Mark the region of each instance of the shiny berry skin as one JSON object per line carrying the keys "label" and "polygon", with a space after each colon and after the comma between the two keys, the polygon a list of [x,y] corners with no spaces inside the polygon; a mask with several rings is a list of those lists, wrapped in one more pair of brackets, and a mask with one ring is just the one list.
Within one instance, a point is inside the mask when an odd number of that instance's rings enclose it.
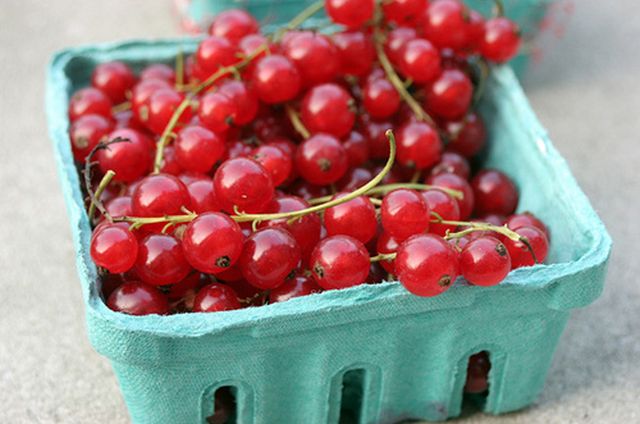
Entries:
{"label": "shiny berry skin", "polygon": [[507,227],[513,230],[526,226],[531,227],[537,228],[543,232],[549,240],[549,231],[545,224],[539,219],[530,212],[525,212],[523,213],[509,216],[505,223]]}
{"label": "shiny berry skin", "polygon": [[294,278],[286,280],[282,285],[270,291],[269,298],[270,303],[275,303],[287,301],[293,298],[298,297],[306,296],[314,293],[318,293],[322,291],[321,287],[318,286],[312,278],[301,275],[299,275]]}
{"label": "shiny berry skin", "polygon": [[485,20],[482,14],[474,10],[469,10],[468,20],[466,29],[467,35],[467,40],[465,48],[465,52],[470,53],[477,53],[478,50],[481,43],[484,38],[485,30]]}
{"label": "shiny berry skin", "polygon": [[174,175],[178,175],[184,172],[184,169],[181,167],[176,158],[176,151],[174,145],[169,145],[163,148],[163,155],[160,170],[159,172]]}
{"label": "shiny berry skin", "polygon": [[422,233],[427,231],[429,227],[430,217],[430,212],[428,207],[421,195],[417,191],[406,189],[399,189],[391,192],[384,196],[382,204],[380,208],[381,212],[381,221],[383,229],[399,241],[403,241],[412,235]]}
{"label": "shiny berry skin", "polygon": [[151,157],[152,142],[149,138],[136,130],[126,129],[117,129],[108,135],[108,140],[113,140],[119,137],[128,140],[109,145],[107,149],[98,150],[96,157],[101,173],[105,173],[109,170],[113,170],[116,174],[113,178],[114,181],[130,183],[136,180],[147,173],[150,169],[152,164],[152,155]]}
{"label": "shiny berry skin", "polygon": [[397,160],[400,165],[422,169],[430,167],[436,164],[441,159],[442,143],[436,130],[428,124],[421,122],[408,122],[397,132]]}
{"label": "shiny berry skin", "polygon": [[460,271],[464,278],[470,283],[474,285],[487,287],[496,285],[503,281],[511,269],[511,259],[507,250],[503,243],[495,237],[485,236],[470,241],[462,250],[460,254]]}
{"label": "shiny berry skin", "polygon": [[136,238],[130,230],[125,226],[114,224],[107,224],[94,231],[91,240],[90,249],[91,257],[97,265],[106,269],[113,274],[123,273],[131,269],[135,263],[138,252],[138,244]]}
{"label": "shiny berry skin", "polygon": [[430,174],[435,175],[445,173],[452,173],[457,175],[466,180],[469,178],[471,170],[469,162],[460,154],[452,152],[445,152],[438,163],[431,169]]}
{"label": "shiny berry skin", "polygon": [[382,3],[382,9],[386,21],[401,24],[410,23],[415,20],[417,16],[424,11],[427,5],[427,0],[390,0]]}
{"label": "shiny berry skin", "polygon": [[144,282],[151,285],[158,286],[177,283],[185,278],[192,269],[185,257],[181,243],[175,238],[169,235],[163,234],[150,234],[139,242],[139,248],[137,260],[134,269],[136,275]]}
{"label": "shiny berry skin", "polygon": [[182,239],[182,243],[186,259],[197,270],[205,273],[214,274],[222,272],[237,262],[242,252],[244,238],[240,226],[226,214],[215,212],[208,212],[200,215],[187,226]]}
{"label": "shiny berry skin", "polygon": [[241,305],[238,299],[236,292],[230,287],[226,285],[214,283],[201,288],[198,292],[194,300],[193,312],[216,312],[240,309]]}
{"label": "shiny berry skin", "polygon": [[132,209],[132,204],[130,196],[118,196],[106,202],[105,207],[110,216],[114,218],[126,216],[130,216],[133,214]]}
{"label": "shiny berry skin", "polygon": [[398,65],[404,76],[419,84],[423,84],[433,80],[441,73],[441,63],[440,54],[433,44],[427,40],[422,38],[417,38],[407,42],[401,50],[397,58]]}
{"label": "shiny berry skin", "polygon": [[141,81],[151,79],[164,81],[171,85],[175,84],[175,77],[176,77],[174,69],[170,66],[165,64],[159,63],[155,63],[147,66],[141,71],[139,76]]}
{"label": "shiny berry skin", "polygon": [[367,75],[371,70],[376,55],[373,43],[368,35],[361,31],[344,31],[332,35],[333,42],[336,47],[339,61],[339,69],[341,74],[362,77]]}
{"label": "shiny berry skin", "polygon": [[382,119],[390,117],[398,111],[401,100],[397,91],[389,81],[385,78],[376,78],[367,82],[364,87],[363,92],[363,97],[362,101],[364,107],[371,117],[378,119]]}
{"label": "shiny berry skin", "polygon": [[283,46],[283,53],[296,67],[299,70],[304,86],[310,86],[331,81],[336,77],[339,69],[339,62],[338,53],[336,48],[327,36],[309,31],[304,31],[293,34]]}
{"label": "shiny berry skin", "polygon": [[348,159],[344,148],[336,138],[327,134],[316,134],[311,137],[302,143],[296,151],[295,162],[296,168],[300,175],[307,181],[312,184],[319,185],[325,185],[333,183],[337,181],[346,173],[348,166]]}
{"label": "shiny berry skin", "polygon": [[286,278],[296,269],[301,258],[300,249],[295,240],[287,231],[280,228],[264,228],[250,235],[245,242],[239,264],[242,274],[251,285],[263,289],[273,289],[283,284]]}
{"label": "shiny berry skin", "polygon": [[101,91],[92,87],[88,87],[79,90],[74,93],[70,99],[68,111],[70,120],[73,122],[80,117],[85,115],[94,114],[102,116],[109,119],[111,118],[112,101]]}
{"label": "shiny berry skin", "polygon": [[[377,218],[375,208],[369,199],[365,196],[360,196],[349,201],[326,209],[324,215],[324,224],[330,236],[337,235],[347,235],[356,239],[365,244],[371,240],[376,235],[377,229]],[[347,193],[335,195],[334,198],[338,199],[348,195]]]}
{"label": "shiny berry skin", "polygon": [[367,140],[361,132],[357,131],[351,131],[348,137],[344,140],[343,145],[346,151],[348,158],[349,167],[353,168],[363,165],[369,158],[369,145]]}
{"label": "shiny berry skin", "polygon": [[250,213],[259,213],[274,199],[274,186],[268,171],[255,160],[239,157],[224,162],[217,170],[213,179],[216,198],[223,209],[229,213],[234,213],[234,205],[240,211]]}
{"label": "shiny berry skin", "polygon": [[520,32],[518,26],[512,21],[503,17],[497,17],[486,21],[484,27],[484,36],[480,44],[480,53],[487,59],[494,62],[501,63],[508,61],[516,55],[520,46],[521,42]]}
{"label": "shiny berry skin", "polygon": [[460,220],[465,220],[470,217],[474,207],[474,193],[469,183],[458,175],[449,173],[443,173],[445,174],[432,175],[428,177],[425,183],[444,188],[446,188],[458,191],[462,193],[463,197],[462,199],[456,199],[459,207],[460,215]]}
{"label": "shiny berry skin", "polygon": [[[460,218],[460,213],[458,204],[455,199],[443,191],[435,189],[432,189],[421,192],[422,196],[429,208],[431,212],[436,213],[445,220],[458,221]],[[447,229],[451,232],[455,232],[456,226],[434,223],[430,223],[429,232],[442,236],[446,235]]]}
{"label": "shiny berry skin", "polygon": [[107,306],[111,309],[115,311],[130,315],[145,315],[156,314],[163,315],[168,314],[170,309],[166,296],[159,291],[154,287],[138,282],[131,281],[123,284],[112,292],[107,301]]}
{"label": "shiny berry skin", "polygon": [[543,263],[548,255],[549,245],[548,239],[542,231],[538,228],[525,226],[513,230],[520,235],[526,238],[531,246],[533,251],[533,256],[526,244],[520,241],[516,242],[503,236],[502,240],[508,251],[511,258],[512,269],[528,266],[532,266],[538,263]]}
{"label": "shiny berry skin", "polygon": [[449,137],[450,144],[446,148],[460,154],[467,158],[471,158],[480,152],[486,143],[487,137],[487,132],[482,118],[474,112],[467,114],[461,121],[450,121],[445,125],[445,129]]}
{"label": "shiny berry skin", "polygon": [[454,248],[441,237],[430,234],[419,234],[408,239],[399,246],[395,262],[395,272],[401,284],[410,292],[418,296],[427,297],[437,296],[450,288],[459,274],[459,262],[458,255]]}
{"label": "shiny berry skin", "polygon": [[239,60],[237,56],[238,50],[230,41],[225,38],[214,36],[210,36],[202,41],[199,45],[195,54],[196,62],[198,68],[202,74],[202,79],[205,79],[220,69],[237,63]]}
{"label": "shiny berry skin", "polygon": [[216,199],[215,194],[214,187],[212,179],[208,178],[206,179],[193,181],[187,184],[187,188],[189,193],[191,206],[191,210],[196,213],[213,212],[219,211],[220,207]]}
{"label": "shiny berry skin", "polygon": [[375,4],[374,0],[325,0],[325,10],[333,22],[343,25],[349,28],[358,28],[368,21],[373,18]]}
{"label": "shiny berry skin", "polygon": [[148,102],[150,98],[157,90],[164,89],[172,89],[172,85],[164,80],[158,79],[143,79],[133,87],[131,100],[132,106],[132,110],[137,120],[146,126],[146,124],[149,118],[149,107]]}
{"label": "shiny berry skin", "polygon": [[460,50],[465,47],[467,40],[467,21],[466,16],[467,12],[466,8],[462,2],[458,0],[435,0],[430,3],[426,11],[423,27],[424,34],[437,48],[451,48],[455,50]]}
{"label": "shiny berry skin", "polygon": [[480,216],[490,214],[510,215],[514,212],[518,204],[519,197],[517,189],[512,180],[507,175],[497,170],[487,169],[481,171],[471,180],[471,184],[474,194],[476,214]]}
{"label": "shiny berry skin", "polygon": [[488,377],[491,366],[487,352],[481,352],[470,356],[469,361],[466,380],[464,388],[464,393],[482,393],[488,390],[489,385],[488,382]]}
{"label": "shiny berry skin", "polygon": [[401,54],[406,44],[412,40],[418,37],[416,30],[410,27],[399,27],[389,31],[385,44],[385,51],[391,61],[396,65],[400,62]]}
{"label": "shiny berry skin", "polygon": [[[157,135],[162,134],[174,114],[185,98],[185,95],[171,88],[161,88],[153,92],[147,101],[148,111],[148,119],[144,122],[151,131]],[[189,106],[179,116],[178,123],[183,125],[188,123],[192,118],[193,113]]]}
{"label": "shiny berry skin", "polygon": [[225,38],[236,43],[245,36],[259,32],[259,24],[256,19],[244,10],[238,9],[231,9],[219,13],[214,19],[209,29],[209,34],[218,37]]}
{"label": "shiny berry skin", "polygon": [[70,129],[70,137],[72,150],[75,160],[83,163],[86,157],[100,141],[106,138],[113,128],[113,123],[106,118],[100,115],[91,114],[82,116],[73,122]]}
{"label": "shiny berry skin", "polygon": [[202,96],[199,103],[198,112],[198,116],[202,125],[217,133],[225,133],[235,122],[235,117],[238,112],[238,106],[232,99],[219,92],[209,92]]}
{"label": "shiny berry skin", "polygon": [[215,163],[222,158],[226,148],[224,141],[215,133],[201,126],[194,125],[185,128],[179,131],[177,138],[174,143],[175,149],[176,159],[181,168],[187,171],[205,173],[209,172]]}
{"label": "shiny berry skin", "polygon": [[[401,243],[394,238],[386,232],[383,231],[379,236],[376,242],[376,249],[378,254],[384,254],[395,253]],[[388,273],[395,274],[395,259],[386,260],[378,262]]]}
{"label": "shiny berry skin", "polygon": [[128,91],[129,93],[136,81],[135,75],[129,67],[124,62],[117,61],[98,64],[93,71],[91,76],[92,86],[98,89],[108,96],[115,105],[126,100]]}
{"label": "shiny berry skin", "polygon": [[245,125],[253,121],[258,112],[259,104],[255,91],[242,81],[233,80],[224,83],[218,90],[218,92],[232,100],[235,105],[235,113],[233,117],[234,124],[239,125]]}
{"label": "shiny berry skin", "polygon": [[309,90],[303,99],[301,111],[301,117],[303,122],[307,128],[312,134],[321,133],[325,133],[330,134],[338,138],[345,136],[350,132],[355,122],[354,100],[346,90],[337,84],[329,83],[316,86]]}
{"label": "shiny berry skin", "polygon": [[386,159],[389,155],[389,144],[385,134],[388,129],[394,129],[395,125],[391,122],[385,121],[380,122],[374,121],[365,122],[365,133],[368,139],[370,156],[374,159]]}
{"label": "shiny berry skin", "polygon": [[137,186],[132,195],[132,209],[135,216],[146,217],[161,217],[165,215],[176,215],[183,214],[182,208],[190,208],[190,197],[186,186],[179,178],[168,174],[155,174],[145,177]]}
{"label": "shiny berry skin", "polygon": [[302,83],[300,73],[292,62],[284,56],[274,54],[262,58],[257,61],[252,77],[252,83],[260,100],[265,103],[270,104],[274,104],[283,103],[293,99],[299,94]]}
{"label": "shiny berry skin", "polygon": [[291,156],[287,154],[278,147],[266,145],[262,145],[252,150],[250,156],[264,167],[268,171],[275,186],[278,186],[288,179],[292,171],[293,163]]}
{"label": "shiny berry skin", "polygon": [[369,273],[370,263],[369,253],[361,242],[351,237],[343,235],[337,235],[325,238],[316,246],[311,255],[310,264],[313,278],[324,290],[341,289],[359,285],[365,282]]}
{"label": "shiny berry skin", "polygon": [[473,84],[467,75],[458,69],[445,69],[438,78],[431,82],[425,89],[425,106],[428,111],[443,119],[458,119],[466,113],[470,106],[473,94]]}

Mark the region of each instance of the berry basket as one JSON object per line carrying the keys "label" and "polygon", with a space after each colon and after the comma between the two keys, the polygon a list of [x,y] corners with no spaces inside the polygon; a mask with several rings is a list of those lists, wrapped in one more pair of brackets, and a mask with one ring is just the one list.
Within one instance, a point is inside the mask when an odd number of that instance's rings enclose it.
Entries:
{"label": "berry basket", "polygon": [[[183,27],[190,31],[197,31],[208,26],[214,16],[224,10],[235,8],[242,8],[247,10],[254,16],[266,24],[282,24],[294,17],[299,11],[315,2],[314,0],[179,0],[176,3],[176,8],[182,17]],[[518,24],[524,35],[524,39],[530,42],[534,39],[540,30],[543,21],[552,3],[559,0],[503,0],[506,15]],[[510,63],[519,77],[523,75],[531,57],[531,45],[526,45],[522,50]],[[465,3],[486,16],[490,15],[494,2],[489,0],[465,0]]]}
{"label": "berry basket", "polygon": [[214,411],[214,395],[219,387],[231,387],[237,403],[237,423],[336,423],[350,414],[359,423],[392,423],[411,418],[441,420],[459,415],[469,355],[487,350],[492,363],[488,394],[482,403],[483,410],[494,415],[529,406],[541,390],[555,348],[571,310],[592,303],[602,291],[611,242],[604,227],[531,110],[510,68],[497,67],[489,80],[481,109],[492,138],[482,160],[512,175],[522,193],[520,209],[532,211],[551,227],[552,241],[548,264],[514,270],[501,285],[489,288],[467,286],[460,279],[450,291],[436,298],[416,298],[395,281],[326,292],[266,306],[211,314],[199,313],[164,316],[130,316],[108,310],[101,297],[96,269],[88,253],[91,231],[68,138],[67,102],[73,91],[88,84],[92,67],[99,62],[122,59],[137,69],[149,61],[169,61],[180,51],[194,50],[197,42],[185,39],[153,42],[136,41],[70,49],[56,54],[48,70],[47,111],[57,164],[72,227],[78,270],[85,301],[89,337],[96,350],[110,359],[134,423],[203,423]]}

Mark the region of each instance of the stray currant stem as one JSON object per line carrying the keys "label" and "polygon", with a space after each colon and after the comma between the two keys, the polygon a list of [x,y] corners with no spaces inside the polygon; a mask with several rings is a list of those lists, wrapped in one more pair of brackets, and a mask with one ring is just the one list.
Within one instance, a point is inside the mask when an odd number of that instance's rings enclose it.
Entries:
{"label": "stray currant stem", "polygon": [[292,105],[288,104],[286,106],[286,112],[289,119],[291,123],[294,128],[304,139],[308,139],[311,135],[308,129],[304,125],[301,120],[299,115]]}
{"label": "stray currant stem", "polygon": [[178,52],[176,59],[175,72],[176,87],[182,87],[184,84],[184,54],[181,48]]}
{"label": "stray currant stem", "polygon": [[397,253],[393,252],[395,253],[380,254],[371,257],[370,260],[371,263],[383,261],[392,260],[396,258],[397,254]]}
{"label": "stray currant stem", "polygon": [[[438,186],[418,183],[395,183],[383,185],[373,188],[366,193],[367,196],[384,195],[392,191],[399,189],[408,189],[424,191],[433,189],[442,191],[455,199],[463,199],[464,197],[463,193],[457,190],[455,190]],[[334,196],[324,196],[309,200],[309,203],[313,205],[323,203],[329,201]]]}
{"label": "stray currant stem", "polygon": [[310,5],[288,23],[284,27],[277,31],[273,37],[273,42],[279,42],[286,32],[294,29],[298,27],[304,23],[308,19],[320,11],[324,8],[324,1],[318,1]]}
{"label": "stray currant stem", "polygon": [[475,68],[479,70],[479,77],[476,88],[473,98],[473,104],[477,105],[481,99],[486,87],[486,82],[489,75],[489,65],[485,58],[479,57],[477,62]]}
{"label": "stray currant stem", "polygon": [[[92,221],[95,213],[96,205],[99,201],[100,197],[115,175],[115,172],[112,170],[108,170],[101,180],[91,200],[90,205],[88,212],[89,220]],[[106,209],[103,211],[101,211],[103,215],[108,221],[112,222],[112,218]]]}
{"label": "stray currant stem", "polygon": [[145,225],[164,223],[168,224],[168,226],[183,223],[187,223],[193,221],[198,215],[195,213],[190,213],[183,215],[167,215],[160,217],[134,217],[126,216],[113,218],[113,222],[127,222],[131,224],[131,230],[135,230]]}

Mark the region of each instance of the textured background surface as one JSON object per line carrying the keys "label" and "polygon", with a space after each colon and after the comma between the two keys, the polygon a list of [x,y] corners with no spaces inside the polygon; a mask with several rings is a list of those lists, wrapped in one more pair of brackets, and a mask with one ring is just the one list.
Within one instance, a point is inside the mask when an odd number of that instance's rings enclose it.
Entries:
{"label": "textured background surface", "polygon": [[[0,342],[0,423],[127,423],[127,414],[108,363],[91,349],[85,334],[82,300],[75,271],[70,233],[46,132],[43,106],[45,66],[52,52],[65,46],[137,37],[158,37],[177,33],[167,2],[114,0],[107,2],[37,1],[2,1],[0,22],[0,120],[4,134],[0,146]],[[633,0],[610,2],[576,2],[576,10],[567,34],[530,73],[526,86],[534,107],[610,230],[615,243],[605,295],[588,309],[576,311],[560,344],[542,398],[529,410],[497,418],[475,414],[463,422],[475,423],[613,423],[640,422],[640,287],[637,280],[640,270],[637,254],[638,220],[640,181],[636,168],[640,162],[638,111],[640,107],[640,57],[635,40],[640,36],[640,21],[626,18],[638,9]]]}

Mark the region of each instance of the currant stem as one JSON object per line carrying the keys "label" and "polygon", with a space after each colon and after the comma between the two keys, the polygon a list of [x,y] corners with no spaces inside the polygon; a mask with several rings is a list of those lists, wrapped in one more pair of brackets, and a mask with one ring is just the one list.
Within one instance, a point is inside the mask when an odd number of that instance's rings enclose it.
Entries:
{"label": "currant stem", "polygon": [[292,105],[288,104],[286,106],[286,112],[289,119],[293,127],[304,139],[308,139],[311,135],[309,131],[305,126],[301,120],[299,115]]}
{"label": "currant stem", "polygon": [[383,261],[392,260],[396,258],[397,254],[398,253],[392,252],[394,253],[381,254],[379,253],[378,255],[370,257],[370,261],[371,263]]}
{"label": "currant stem", "polygon": [[[91,200],[90,205],[88,212],[89,220],[92,221],[95,213],[96,205],[99,201],[100,197],[111,181],[116,174],[113,170],[108,170],[101,180]],[[108,221],[112,222],[112,218],[109,213],[105,210],[101,211],[105,217]]]}
{"label": "currant stem", "polygon": [[113,218],[113,222],[127,222],[131,224],[130,229],[135,230],[145,225],[154,224],[165,223],[169,225],[173,225],[191,222],[199,215],[193,212],[189,212],[188,214],[182,215],[167,215],[159,217],[137,217],[125,216]]}
{"label": "currant stem", "polygon": [[494,0],[494,9],[493,13],[494,17],[503,17],[505,14],[504,4],[502,0]]}
{"label": "currant stem", "polygon": [[[464,197],[463,193],[459,191],[438,186],[418,183],[393,183],[379,186],[371,189],[365,194],[368,196],[383,195],[394,190],[401,189],[410,189],[423,191],[435,189],[443,192],[456,199],[463,199]],[[308,202],[313,205],[323,203],[329,201],[333,196],[329,195],[311,199]]]}
{"label": "currant stem", "polygon": [[426,122],[436,128],[438,127],[435,122],[408,91],[404,81],[399,77],[384,50],[384,37],[379,28],[375,30],[374,41],[378,59],[388,79],[401,97],[407,104],[418,119]]}
{"label": "currant stem", "polygon": [[175,68],[175,73],[176,87],[183,87],[184,83],[184,54],[181,48],[177,53]]}
{"label": "currant stem", "polygon": [[112,114],[115,114],[126,111],[131,109],[132,105],[130,101],[126,101],[112,107]]}
{"label": "currant stem", "polygon": [[273,37],[273,42],[278,42],[284,35],[288,31],[290,31],[298,27],[304,23],[308,19],[320,11],[324,8],[324,1],[321,0],[311,4],[299,14],[295,17],[287,24],[283,27],[277,31]]}

